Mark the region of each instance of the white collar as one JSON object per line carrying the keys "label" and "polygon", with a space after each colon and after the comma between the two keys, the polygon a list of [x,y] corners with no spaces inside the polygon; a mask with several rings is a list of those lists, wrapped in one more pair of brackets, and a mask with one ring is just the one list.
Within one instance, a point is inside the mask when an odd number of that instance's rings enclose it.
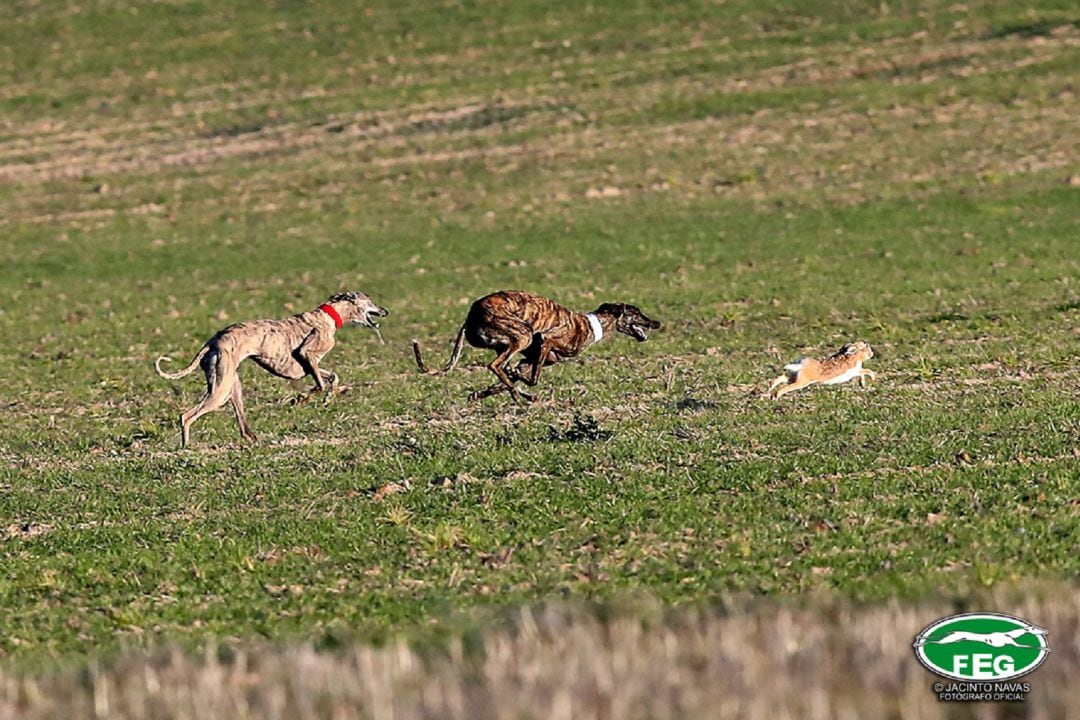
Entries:
{"label": "white collar", "polygon": [[593,338],[592,343],[594,344],[602,340],[604,335],[604,331],[601,323],[597,316],[593,313],[587,313],[585,316],[589,323]]}

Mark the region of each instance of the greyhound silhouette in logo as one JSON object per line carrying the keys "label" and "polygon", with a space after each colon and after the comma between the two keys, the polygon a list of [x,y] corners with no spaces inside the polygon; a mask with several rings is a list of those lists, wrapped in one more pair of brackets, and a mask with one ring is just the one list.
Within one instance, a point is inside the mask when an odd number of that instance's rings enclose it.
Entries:
{"label": "greyhound silhouette in logo", "polygon": [[1007,646],[1037,649],[1043,649],[1042,646],[1021,645],[1015,639],[1029,633],[1041,636],[1048,634],[1048,630],[1030,624],[1024,627],[1008,631],[985,633],[978,633],[967,631],[953,631],[939,639],[933,640],[928,639],[924,636],[918,637],[914,647],[920,647],[928,644],[949,644],[966,641],[982,642],[992,647],[999,648]]}

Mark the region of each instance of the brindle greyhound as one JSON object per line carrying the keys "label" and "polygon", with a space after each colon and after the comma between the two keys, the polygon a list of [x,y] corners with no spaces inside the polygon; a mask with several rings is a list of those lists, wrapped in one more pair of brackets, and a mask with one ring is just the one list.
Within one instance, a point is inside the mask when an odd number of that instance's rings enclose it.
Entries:
{"label": "brindle greyhound", "polygon": [[[537,385],[542,368],[576,356],[614,331],[624,333],[642,342],[647,339],[646,330],[659,328],[661,323],[649,318],[636,306],[618,303],[604,303],[591,313],[583,314],[572,311],[544,297],[521,291],[505,291],[492,294],[475,301],[455,339],[452,354],[444,370],[429,370],[424,363],[418,341],[413,341],[414,354],[420,371],[430,374],[445,374],[454,368],[459,361],[466,339],[471,346],[495,351],[498,356],[487,366],[500,382],[470,394],[469,401],[478,400],[507,390],[514,400],[533,400],[532,396],[515,388],[515,382],[522,381],[531,386]],[[520,352],[523,358],[514,370],[507,366],[513,355]]]}
{"label": "brindle greyhound", "polygon": [[388,316],[388,311],[376,304],[365,293],[349,292],[334,295],[316,309],[282,320],[261,320],[230,325],[209,339],[186,368],[170,374],[161,369],[161,362],[172,360],[167,356],[160,356],[155,363],[157,373],[168,380],[180,379],[193,372],[200,364],[206,377],[207,389],[199,403],[181,415],[181,447],[189,444],[191,426],[196,419],[221,407],[231,400],[241,436],[250,442],[256,439],[246,420],[238,371],[239,364],[248,358],[275,376],[295,380],[311,374],[316,384],[309,394],[322,391],[328,396],[338,380],[337,375],[320,367],[319,362],[335,346],[335,333],[346,322],[366,326],[378,331],[378,323],[375,318]]}

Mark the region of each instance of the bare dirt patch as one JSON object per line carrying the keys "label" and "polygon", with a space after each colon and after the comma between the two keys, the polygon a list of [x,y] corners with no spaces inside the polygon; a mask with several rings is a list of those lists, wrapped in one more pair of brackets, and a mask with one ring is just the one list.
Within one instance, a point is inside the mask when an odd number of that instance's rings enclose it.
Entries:
{"label": "bare dirt patch", "polygon": [[8,524],[4,529],[4,539],[9,540],[25,540],[35,538],[44,535],[53,531],[54,525],[31,522]]}

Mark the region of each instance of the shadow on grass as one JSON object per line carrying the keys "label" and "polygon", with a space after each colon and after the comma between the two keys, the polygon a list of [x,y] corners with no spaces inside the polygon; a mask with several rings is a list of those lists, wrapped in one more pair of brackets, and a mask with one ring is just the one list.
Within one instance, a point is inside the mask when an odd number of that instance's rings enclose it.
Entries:
{"label": "shadow on grass", "polygon": [[1067,25],[1071,25],[1075,27],[1080,27],[1080,19],[1070,21],[1050,20],[1007,25],[991,30],[986,34],[985,39],[998,39],[1011,36],[1017,36],[1025,38],[1044,37],[1050,36],[1055,29]]}

